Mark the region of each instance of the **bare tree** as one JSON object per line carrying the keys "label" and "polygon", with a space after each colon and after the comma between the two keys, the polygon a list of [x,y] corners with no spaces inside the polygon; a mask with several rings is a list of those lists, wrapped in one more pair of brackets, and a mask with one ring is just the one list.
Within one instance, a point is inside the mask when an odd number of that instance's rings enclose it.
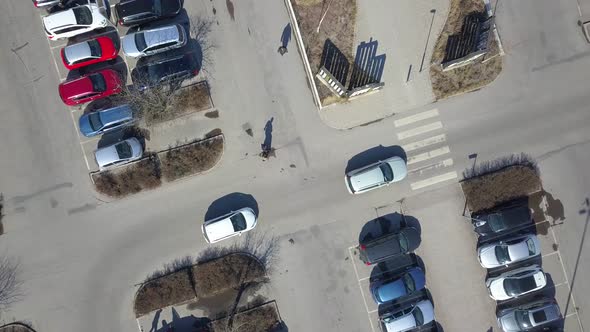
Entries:
{"label": "bare tree", "polygon": [[197,55],[200,70],[205,72],[211,75],[211,70],[208,68],[212,68],[214,64],[213,52],[217,47],[211,37],[212,28],[214,23],[212,19],[198,15],[192,15],[189,19],[190,28],[189,29],[189,33],[194,42],[193,47]]}
{"label": "bare tree", "polygon": [[[161,118],[165,116],[164,114],[169,106],[169,105],[173,105],[177,96],[176,91],[179,87],[175,85],[165,85],[153,87],[140,91],[136,86],[143,86],[148,86],[147,78],[135,78],[135,86],[129,86],[124,87],[121,96],[132,108],[136,112],[138,117],[142,118],[148,125],[158,121]],[[140,81],[146,81],[145,85]]]}
{"label": "bare tree", "polygon": [[6,257],[0,257],[0,313],[22,298],[22,294],[21,290],[22,282],[20,279],[19,264],[16,260]]}

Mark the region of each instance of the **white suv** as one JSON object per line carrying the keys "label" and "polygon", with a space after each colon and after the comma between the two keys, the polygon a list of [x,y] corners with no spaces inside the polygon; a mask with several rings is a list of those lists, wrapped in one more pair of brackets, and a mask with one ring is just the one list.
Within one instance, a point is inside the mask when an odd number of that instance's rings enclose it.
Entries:
{"label": "white suv", "polygon": [[103,16],[100,11],[98,6],[93,4],[78,6],[67,10],[48,15],[43,18],[43,25],[46,33],[49,39],[54,40],[72,37],[96,29],[106,27],[109,23],[108,19]]}

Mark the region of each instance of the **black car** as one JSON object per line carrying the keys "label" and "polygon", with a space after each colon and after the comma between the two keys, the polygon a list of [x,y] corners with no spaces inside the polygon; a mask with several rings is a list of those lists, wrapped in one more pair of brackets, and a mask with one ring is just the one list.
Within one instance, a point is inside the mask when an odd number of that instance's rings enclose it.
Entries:
{"label": "black car", "polygon": [[389,233],[379,237],[365,241],[359,244],[359,258],[367,265],[374,264],[396,256],[408,253],[413,251],[419,246],[420,240],[419,230],[413,227],[406,226],[393,233]]}
{"label": "black car", "polygon": [[522,228],[532,224],[531,210],[525,205],[520,205],[518,206],[495,210],[488,213],[476,214],[472,216],[472,222],[474,227],[474,231],[480,236],[487,236],[501,233],[518,228]]}
{"label": "black car", "polygon": [[163,84],[180,84],[183,80],[194,77],[198,74],[198,65],[193,53],[187,53],[170,57],[158,57],[160,60],[154,60],[147,58],[150,62],[139,60],[137,66],[132,70],[131,75],[134,86],[139,90],[143,90]]}
{"label": "black car", "polygon": [[181,0],[124,0],[115,5],[115,12],[118,19],[118,23],[125,26],[131,26],[145,23],[162,18],[172,17],[178,14],[182,8],[182,4]]}

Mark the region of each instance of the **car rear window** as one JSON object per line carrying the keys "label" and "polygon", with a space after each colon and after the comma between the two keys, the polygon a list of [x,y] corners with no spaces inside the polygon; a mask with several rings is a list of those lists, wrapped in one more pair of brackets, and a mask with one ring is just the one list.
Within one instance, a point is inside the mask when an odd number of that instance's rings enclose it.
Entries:
{"label": "car rear window", "polygon": [[531,290],[537,287],[534,276],[530,276],[525,278],[517,279],[508,279],[504,280],[504,287],[508,295],[513,296],[518,295]]}
{"label": "car rear window", "polygon": [[93,130],[98,130],[102,128],[103,127],[103,123],[101,122],[100,117],[98,112],[94,112],[89,114],[89,121],[91,126]]}
{"label": "car rear window", "polygon": [[118,154],[120,159],[126,159],[131,157],[132,155],[131,150],[131,146],[126,142],[122,142],[116,145],[116,150]]}
{"label": "car rear window", "polygon": [[243,217],[242,213],[238,213],[229,218],[231,221],[235,232],[238,232],[246,229],[247,226],[246,223],[244,216]]}
{"label": "car rear window", "polygon": [[504,245],[499,245],[495,247],[495,254],[497,259],[500,264],[503,264],[509,261],[510,261],[510,256],[508,251],[508,247]]}
{"label": "car rear window", "polygon": [[139,51],[144,51],[147,47],[147,46],[144,33],[136,33],[134,37],[136,45]]}
{"label": "car rear window", "polygon": [[385,181],[387,182],[391,182],[392,181],[394,176],[391,168],[388,163],[384,163],[380,165],[380,168],[383,173]]}
{"label": "car rear window", "polygon": [[92,14],[89,8],[84,6],[80,6],[82,7],[77,7],[73,8],[73,12],[76,19],[77,24],[80,25],[90,25],[92,22]]}
{"label": "car rear window", "polygon": [[413,315],[415,319],[416,323],[416,326],[420,326],[423,325],[424,321],[423,313],[422,312],[419,307],[416,307],[414,311],[413,310]]}
{"label": "car rear window", "polygon": [[533,318],[536,323],[541,323],[547,321],[547,316],[544,310],[540,310],[538,311],[537,311],[532,314]]}
{"label": "car rear window", "polygon": [[402,252],[407,252],[408,250],[409,245],[407,237],[402,233],[400,233],[399,236],[399,244]]}
{"label": "car rear window", "polygon": [[106,91],[106,83],[103,76],[99,73],[98,73],[88,76],[92,83],[93,89],[93,90],[97,92],[102,92]]}
{"label": "car rear window", "polygon": [[88,43],[90,50],[91,57],[100,58],[102,51],[99,42],[96,40],[89,40]]}
{"label": "car rear window", "polygon": [[531,256],[535,254],[535,247],[534,243],[532,239],[528,239],[526,242],[529,254]]}
{"label": "car rear window", "polygon": [[409,294],[410,293],[416,290],[416,289],[415,283],[412,277],[409,273],[408,273],[403,276],[403,280],[407,290]]}

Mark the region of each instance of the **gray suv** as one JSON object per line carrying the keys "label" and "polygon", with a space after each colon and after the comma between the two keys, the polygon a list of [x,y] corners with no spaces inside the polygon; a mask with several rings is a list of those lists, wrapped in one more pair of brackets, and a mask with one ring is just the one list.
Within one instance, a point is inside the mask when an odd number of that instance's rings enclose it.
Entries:
{"label": "gray suv", "polygon": [[103,109],[82,115],[79,120],[79,125],[80,131],[84,136],[89,137],[99,135],[119,129],[132,124],[136,121],[133,115],[133,111],[129,105],[120,105],[111,108]]}
{"label": "gray suv", "polygon": [[127,56],[136,58],[155,54],[182,47],[187,44],[187,37],[185,29],[180,24],[175,24],[137,32],[127,35],[122,38],[122,45],[123,51]]}
{"label": "gray suv", "polygon": [[536,302],[529,303],[515,307],[501,310],[497,314],[498,326],[505,332],[511,332],[538,331],[550,326],[559,322],[562,318],[559,307],[555,300],[544,299]]}
{"label": "gray suv", "polygon": [[359,244],[359,257],[366,265],[370,265],[401,255],[414,251],[419,246],[420,240],[420,235],[418,229],[407,226],[401,228],[395,232],[386,234],[374,239],[366,240]]}

